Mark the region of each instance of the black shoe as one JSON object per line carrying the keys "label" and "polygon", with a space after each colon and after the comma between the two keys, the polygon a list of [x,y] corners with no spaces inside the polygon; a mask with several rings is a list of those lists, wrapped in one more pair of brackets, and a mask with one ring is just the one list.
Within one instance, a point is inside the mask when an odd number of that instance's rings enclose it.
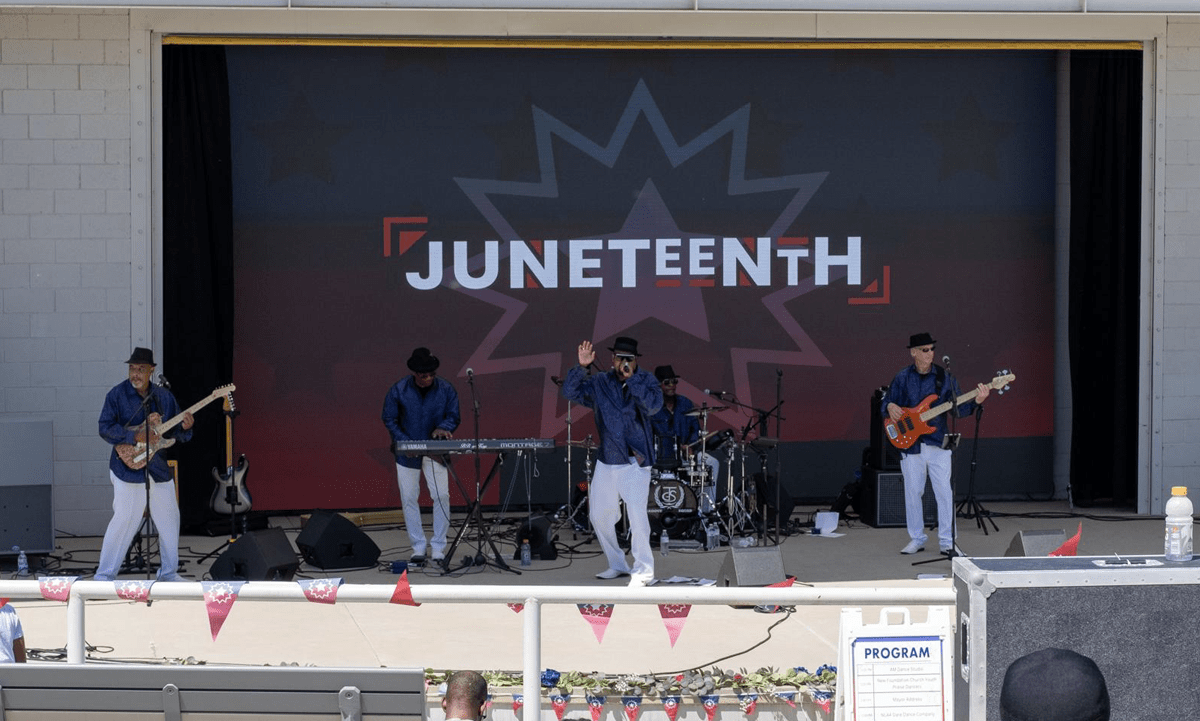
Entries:
{"label": "black shoe", "polygon": [[410,557],[409,564],[411,566],[424,566],[426,562],[426,556],[423,554],[415,554]]}

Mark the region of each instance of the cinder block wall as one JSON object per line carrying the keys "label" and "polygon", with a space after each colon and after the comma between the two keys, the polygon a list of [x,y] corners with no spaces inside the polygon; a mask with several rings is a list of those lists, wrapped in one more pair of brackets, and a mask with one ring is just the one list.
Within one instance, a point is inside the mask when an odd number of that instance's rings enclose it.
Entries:
{"label": "cinder block wall", "polygon": [[0,234],[4,262],[0,267],[0,412],[10,416],[35,415],[53,419],[55,524],[59,530],[79,534],[101,534],[110,514],[111,494],[107,472],[107,445],[97,437],[97,419],[106,389],[121,379],[130,346],[130,143],[129,14],[124,10],[83,11],[2,9],[0,13]]}

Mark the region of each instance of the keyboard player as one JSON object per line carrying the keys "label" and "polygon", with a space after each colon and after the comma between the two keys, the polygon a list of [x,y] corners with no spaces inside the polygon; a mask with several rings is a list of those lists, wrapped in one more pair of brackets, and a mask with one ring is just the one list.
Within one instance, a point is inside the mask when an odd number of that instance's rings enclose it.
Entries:
{"label": "keyboard player", "polygon": [[[406,363],[411,374],[394,384],[389,390],[383,404],[382,419],[390,434],[393,443],[405,528],[412,547],[411,565],[423,565],[429,552],[434,562],[443,561],[446,552],[450,510],[448,470],[436,457],[407,455],[397,448],[396,442],[434,439],[441,440],[450,439],[460,422],[458,393],[449,382],[437,376],[440,360],[424,347],[416,348]],[[433,537],[427,540],[422,523],[419,501],[422,473],[432,501]]]}

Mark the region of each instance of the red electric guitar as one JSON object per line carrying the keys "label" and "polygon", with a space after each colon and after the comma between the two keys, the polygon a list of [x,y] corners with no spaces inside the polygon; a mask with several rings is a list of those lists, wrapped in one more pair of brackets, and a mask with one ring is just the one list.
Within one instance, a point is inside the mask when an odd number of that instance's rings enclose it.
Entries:
{"label": "red electric guitar", "polygon": [[[916,407],[903,409],[903,414],[899,420],[894,421],[885,413],[884,420],[885,432],[892,445],[901,449],[909,448],[918,441],[921,436],[932,432],[936,429],[927,422],[955,406],[954,402],[947,401],[931,408],[931,404],[937,399],[936,395],[930,394]],[[995,390],[1006,388],[1008,383],[1015,380],[1015,374],[1008,373],[996,377],[986,385]],[[957,405],[972,401],[978,394],[977,388],[958,396]]]}

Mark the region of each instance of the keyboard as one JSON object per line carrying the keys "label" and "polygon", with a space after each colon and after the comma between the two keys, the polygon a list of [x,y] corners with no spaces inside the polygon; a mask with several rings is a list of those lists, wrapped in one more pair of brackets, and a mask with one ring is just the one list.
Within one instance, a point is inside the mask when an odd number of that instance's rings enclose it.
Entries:
{"label": "keyboard", "polygon": [[[392,452],[410,455],[450,454],[460,454],[473,453],[475,449],[474,439],[445,439],[443,440],[421,440],[395,441],[392,446]],[[556,445],[553,438],[479,438],[479,449],[480,453],[498,453],[516,451],[530,451],[541,453],[552,451]]]}

